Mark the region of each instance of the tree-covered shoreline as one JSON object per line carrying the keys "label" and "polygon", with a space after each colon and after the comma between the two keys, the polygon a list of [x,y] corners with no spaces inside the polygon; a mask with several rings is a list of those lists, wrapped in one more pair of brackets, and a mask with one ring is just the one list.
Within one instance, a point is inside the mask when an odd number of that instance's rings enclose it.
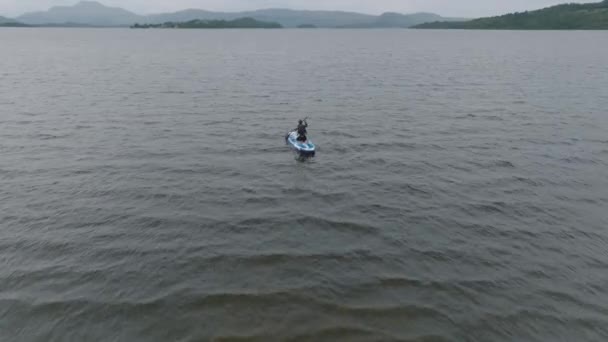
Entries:
{"label": "tree-covered shoreline", "polygon": [[283,28],[280,24],[273,22],[269,22],[259,21],[252,18],[240,18],[233,20],[193,20],[185,22],[167,22],[160,24],[135,24],[130,28],[141,29],[159,28],[164,29],[174,28],[181,29],[214,29],[237,28],[257,28],[270,29]]}
{"label": "tree-covered shoreline", "polygon": [[538,10],[514,13],[493,17],[475,19],[475,20],[455,22],[435,22],[422,24],[413,27],[420,29],[486,29],[509,30],[604,30],[608,29],[608,0],[596,3],[579,4],[573,3],[558,5]]}

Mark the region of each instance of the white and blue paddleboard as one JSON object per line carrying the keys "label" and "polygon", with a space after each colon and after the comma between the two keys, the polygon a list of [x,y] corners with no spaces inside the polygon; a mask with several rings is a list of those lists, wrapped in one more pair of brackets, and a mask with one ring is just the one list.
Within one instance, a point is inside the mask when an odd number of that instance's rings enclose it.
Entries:
{"label": "white and blue paddleboard", "polygon": [[297,141],[298,134],[294,131],[287,133],[286,142],[297,152],[301,155],[306,156],[314,156],[315,154],[316,147],[309,138],[306,142]]}

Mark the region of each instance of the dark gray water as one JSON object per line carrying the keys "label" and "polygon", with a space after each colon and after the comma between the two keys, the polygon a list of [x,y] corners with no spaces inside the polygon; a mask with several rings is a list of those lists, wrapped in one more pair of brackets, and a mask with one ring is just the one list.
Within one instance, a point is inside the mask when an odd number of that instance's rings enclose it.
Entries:
{"label": "dark gray water", "polygon": [[[464,32],[387,30],[173,31],[1,29],[0,74],[0,341],[608,341],[608,32]],[[299,162],[284,144],[283,136],[302,116],[311,116],[309,133],[320,149],[315,160]]]}

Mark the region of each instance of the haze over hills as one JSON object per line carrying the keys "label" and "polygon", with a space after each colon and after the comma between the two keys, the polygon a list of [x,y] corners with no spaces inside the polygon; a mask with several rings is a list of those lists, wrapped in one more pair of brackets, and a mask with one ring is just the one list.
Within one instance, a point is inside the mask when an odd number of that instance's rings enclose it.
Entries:
{"label": "haze over hills", "polygon": [[0,24],[11,23],[16,21],[12,19],[11,19],[1,16],[0,17]]}
{"label": "haze over hills", "polygon": [[500,16],[476,19],[468,21],[454,22],[439,21],[429,22],[416,26],[414,28],[445,29],[492,29],[517,30],[608,30],[608,0],[601,1],[603,2],[580,4],[572,3],[553,6],[538,10],[507,14]]}
{"label": "haze over hills", "polygon": [[446,21],[458,21],[463,19],[448,18],[444,18],[439,15],[432,13],[424,13],[404,14],[388,12],[374,18],[374,20],[370,22],[364,22],[356,24],[345,25],[344,27],[355,28],[407,28],[424,23],[443,20]]}
{"label": "haze over hills", "polygon": [[202,10],[191,9],[172,13],[160,14],[148,16],[142,19],[145,23],[152,23],[188,21],[193,19],[228,20],[232,20],[244,17],[250,17],[262,21],[277,22],[286,27],[295,27],[299,25],[306,24],[314,25],[320,27],[334,27],[352,24],[371,22],[377,18],[377,16],[350,12],[330,11],[307,11],[283,9],[266,9],[254,11],[238,12],[213,12]]}
{"label": "haze over hills", "polygon": [[47,11],[31,12],[18,17],[17,20],[26,24],[35,25],[73,23],[98,26],[123,26],[138,21],[141,17],[138,15],[123,9],[115,7],[108,7],[93,1],[83,1],[73,6],[59,6],[53,7]]}
{"label": "haze over hills", "polygon": [[26,27],[29,26],[19,22],[16,21],[16,20],[0,16],[0,27]]}
{"label": "haze over hills", "polygon": [[116,7],[108,7],[94,1],[83,1],[73,6],[58,6],[45,11],[27,13],[15,19],[21,22],[32,25],[42,25],[51,24],[60,25],[66,23],[94,26],[129,26],[136,23],[145,24],[157,24],[167,22],[183,22],[200,19],[205,20],[232,20],[245,17],[250,17],[260,21],[276,22],[285,27],[297,27],[301,25],[313,25],[317,27],[358,27],[363,28],[386,27],[408,27],[430,21],[452,20],[435,14],[425,13],[419,13],[406,15],[395,13],[386,13],[380,16],[350,12],[336,11],[312,11],[281,9],[266,9],[254,11],[238,12],[214,12],[198,9],[189,9],[172,13],[166,13],[144,16]]}

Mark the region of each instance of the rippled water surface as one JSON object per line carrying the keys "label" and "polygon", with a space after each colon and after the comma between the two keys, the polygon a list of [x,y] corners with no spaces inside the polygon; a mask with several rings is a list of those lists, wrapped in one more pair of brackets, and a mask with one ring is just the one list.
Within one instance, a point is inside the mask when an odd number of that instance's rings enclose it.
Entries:
{"label": "rippled water surface", "polygon": [[[0,76],[0,341],[608,341],[608,34],[604,32],[485,32],[376,30],[182,31],[104,29],[1,29]],[[283,135],[303,116],[310,116],[310,136],[320,148],[315,159],[299,162],[284,144]]]}

